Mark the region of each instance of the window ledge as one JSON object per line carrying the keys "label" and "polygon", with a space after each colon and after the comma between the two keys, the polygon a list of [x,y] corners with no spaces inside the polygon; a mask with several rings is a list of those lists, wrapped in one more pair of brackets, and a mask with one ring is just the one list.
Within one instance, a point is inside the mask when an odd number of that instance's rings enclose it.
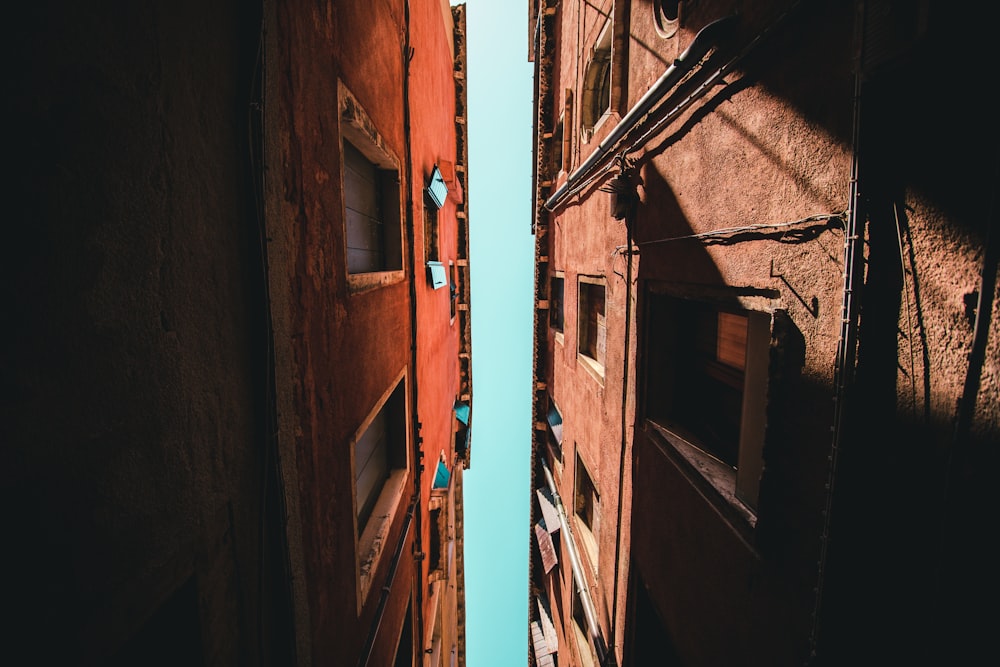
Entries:
{"label": "window ledge", "polygon": [[556,331],[554,337],[555,341],[562,345],[564,344],[564,333],[561,331]]}
{"label": "window ledge", "polygon": [[602,385],[604,384],[604,378],[605,368],[600,363],[588,356],[578,352],[577,357],[578,360],[589,373]]}
{"label": "window ledge", "polygon": [[756,525],[757,517],[746,505],[735,496],[736,480],[736,470],[701,450],[693,444],[675,428],[657,423],[646,418],[644,430],[655,437],[651,438],[672,458],[706,498],[713,502],[727,522],[747,541],[748,545],[752,544],[752,532]]}
{"label": "window ledge", "polygon": [[348,283],[349,291],[353,294],[362,292],[400,282],[405,279],[405,274],[403,270],[348,274]]}
{"label": "window ledge", "polygon": [[392,472],[381,493],[358,543],[359,592],[358,609],[359,614],[370,590],[375,572],[389,537],[389,533],[403,492],[403,486],[407,472],[404,468]]}
{"label": "window ledge", "polygon": [[576,530],[574,536],[578,536],[578,540],[582,549],[579,550],[586,554],[592,572],[596,578],[598,570],[598,548],[595,535],[579,515],[575,515]]}

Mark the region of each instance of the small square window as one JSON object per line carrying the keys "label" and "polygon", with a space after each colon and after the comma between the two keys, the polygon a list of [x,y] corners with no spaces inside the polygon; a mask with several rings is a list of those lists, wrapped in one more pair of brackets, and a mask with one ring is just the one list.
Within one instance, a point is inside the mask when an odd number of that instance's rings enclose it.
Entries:
{"label": "small square window", "polygon": [[399,192],[397,172],[380,168],[369,160],[362,152],[349,141],[344,141],[344,188],[347,246],[347,263],[349,273],[362,273],[401,269],[400,243],[398,237],[400,233],[398,203]]}
{"label": "small square window", "polygon": [[578,334],[577,351],[590,368],[603,378],[605,362],[607,337],[605,309],[605,287],[602,279],[580,275],[578,303]]}
{"label": "small square window", "polygon": [[[347,272],[352,278],[363,274],[401,272],[403,267],[403,234],[401,208],[402,204],[398,160],[389,153],[384,140],[358,102],[341,82],[340,87],[340,127],[342,139],[342,190],[344,210],[344,234]],[[358,278],[364,284],[372,283],[371,279]]]}
{"label": "small square window", "polygon": [[564,312],[563,308],[564,298],[564,278],[558,274],[550,278],[549,303],[549,323],[551,328],[555,331],[561,333],[564,327]]}

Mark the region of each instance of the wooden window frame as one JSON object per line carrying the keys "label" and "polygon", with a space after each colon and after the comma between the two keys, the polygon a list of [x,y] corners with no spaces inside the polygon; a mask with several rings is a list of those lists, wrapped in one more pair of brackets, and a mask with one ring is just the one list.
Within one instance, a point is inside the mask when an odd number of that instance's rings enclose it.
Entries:
{"label": "wooden window frame", "polygon": [[[403,190],[400,179],[400,161],[391,150],[359,102],[342,81],[338,81],[339,128],[340,132],[341,205],[343,245],[343,268],[351,292],[359,292],[405,280],[405,241],[403,221]],[[351,268],[350,247],[359,233],[354,227],[347,204],[349,198],[346,149],[345,144],[349,144],[361,154],[375,172],[375,187],[379,222],[382,226],[380,255],[373,267]]]}
{"label": "wooden window frame", "polygon": [[[772,313],[741,306],[738,299],[687,298],[662,292],[646,292],[644,335],[645,340],[643,408],[647,429],[667,442],[751,524],[755,525],[764,447],[772,324]],[[746,337],[743,346],[743,369],[738,368],[739,354],[719,341],[718,336],[706,342],[706,327],[697,333],[691,330],[692,317],[714,313],[720,321],[726,318],[746,318]],[[710,430],[729,420],[729,434],[720,435]],[[692,348],[694,338],[702,339],[701,354]],[[727,393],[726,385],[732,390],[728,405],[720,395]],[[705,357],[705,351],[714,347],[714,359]],[[711,425],[707,415],[712,414]]]}

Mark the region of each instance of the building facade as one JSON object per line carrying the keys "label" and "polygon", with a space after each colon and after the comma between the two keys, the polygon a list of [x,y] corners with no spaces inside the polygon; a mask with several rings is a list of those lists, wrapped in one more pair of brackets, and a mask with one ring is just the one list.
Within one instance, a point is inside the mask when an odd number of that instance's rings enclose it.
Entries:
{"label": "building facade", "polygon": [[532,227],[536,243],[533,467],[529,599],[530,665],[726,665],[972,664],[989,653],[983,607],[995,586],[988,521],[996,504],[989,489],[1000,428],[996,302],[996,124],[971,92],[997,65],[987,34],[993,9],[970,21],[938,2],[529,1],[529,59],[535,63],[535,153]]}
{"label": "building facade", "polygon": [[471,459],[472,398],[467,173],[465,7],[442,0],[393,0],[386,2],[116,3],[103,9],[52,0],[13,11],[11,109],[19,132],[11,143],[17,223],[1,281],[11,317],[3,357],[3,498],[12,544],[4,560],[15,580],[4,599],[15,619],[4,627],[4,655],[14,664],[55,665],[465,665],[462,473]]}

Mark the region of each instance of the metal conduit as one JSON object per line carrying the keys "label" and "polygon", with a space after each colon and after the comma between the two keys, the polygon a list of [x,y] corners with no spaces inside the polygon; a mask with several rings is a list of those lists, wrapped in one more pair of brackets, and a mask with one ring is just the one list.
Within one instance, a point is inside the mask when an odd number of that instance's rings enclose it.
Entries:
{"label": "metal conduit", "polygon": [[543,460],[541,461],[547,484],[553,496],[559,516],[561,528],[567,537],[566,543],[570,556],[572,573],[582,602],[589,632],[597,650],[599,664],[604,665],[607,655],[607,647],[597,620],[596,609],[590,595],[584,574],[582,561],[576,546],[566,513],[548,465]]}
{"label": "metal conduit", "polygon": [[700,30],[692,42],[623,118],[585,161],[569,176],[567,180],[544,204],[545,208],[550,211],[560,204],[570,190],[596,166],[614,147],[665,94],[675,86],[685,74],[691,71],[731,28],[737,20],[736,14],[713,21]]}

